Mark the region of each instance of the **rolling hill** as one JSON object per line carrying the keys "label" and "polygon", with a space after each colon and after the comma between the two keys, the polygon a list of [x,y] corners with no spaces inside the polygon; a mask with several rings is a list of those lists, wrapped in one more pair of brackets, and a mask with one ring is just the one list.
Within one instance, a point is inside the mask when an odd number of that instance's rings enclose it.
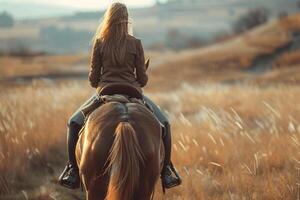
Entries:
{"label": "rolling hill", "polygon": [[[300,41],[299,33],[300,29],[300,14],[296,14],[281,20],[275,20],[254,29],[244,34],[238,35],[222,42],[202,48],[184,51],[178,53],[172,57],[165,63],[151,70],[152,76],[157,77],[162,77],[154,80],[154,85],[159,85],[159,82],[165,79],[174,80],[169,84],[173,86],[178,86],[187,80],[199,83],[214,81],[219,81],[227,83],[243,80],[251,81],[255,80],[258,76],[263,76],[259,73],[267,71],[270,69],[277,70],[284,68],[299,67]],[[300,79],[296,78],[295,80],[297,83]],[[292,73],[295,75],[300,72]],[[278,76],[282,73],[276,73]],[[163,78],[160,74],[164,74]]]}

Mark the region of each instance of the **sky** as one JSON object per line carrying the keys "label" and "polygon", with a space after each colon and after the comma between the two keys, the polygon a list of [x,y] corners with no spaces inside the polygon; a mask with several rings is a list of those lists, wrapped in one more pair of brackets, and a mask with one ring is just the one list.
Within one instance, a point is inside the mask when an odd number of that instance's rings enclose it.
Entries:
{"label": "sky", "polygon": [[[109,4],[115,1],[120,1],[125,3],[129,7],[146,7],[154,5],[156,0],[0,0],[0,12],[6,11],[11,14],[17,19],[23,19],[44,18],[51,17],[72,15],[77,11],[97,11],[106,9]],[[251,4],[256,5],[259,1],[261,5],[261,3],[265,2],[265,4],[271,5],[276,2],[282,2],[280,3],[291,2],[295,2],[300,0],[216,0],[212,1],[206,0],[199,0],[205,7],[214,6],[224,6],[224,2],[225,3],[237,2],[245,4]],[[167,0],[160,0],[160,2],[164,2]],[[279,5],[284,7],[286,5]]]}
{"label": "sky", "polygon": [[[76,11],[92,11],[103,10],[107,8],[107,6],[113,2],[116,2],[116,0],[0,0],[0,12],[6,11],[13,15],[17,19],[24,19],[43,18],[61,16],[71,15]],[[123,2],[129,7],[133,8],[140,7],[145,7],[154,5],[155,0],[118,0],[118,2]]]}
{"label": "sky", "polygon": [[[108,4],[115,1],[107,0],[57,0],[7,0],[0,0],[0,4],[2,2],[8,3],[6,2],[13,3],[23,3],[21,4],[28,3],[32,3],[36,4],[47,5],[63,7],[71,7],[76,9],[85,10],[95,10],[95,8],[106,8]],[[127,5],[131,7],[141,7],[153,5],[155,1],[153,0],[124,0],[118,2],[123,2]]]}

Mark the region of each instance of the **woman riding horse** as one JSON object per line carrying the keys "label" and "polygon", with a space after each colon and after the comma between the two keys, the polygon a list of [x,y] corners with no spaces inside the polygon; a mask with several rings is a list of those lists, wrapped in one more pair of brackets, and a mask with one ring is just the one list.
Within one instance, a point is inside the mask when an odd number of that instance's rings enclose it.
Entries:
{"label": "woman riding horse", "polygon": [[[128,14],[127,7],[121,3],[113,3],[106,11],[102,25],[98,29],[95,35],[93,48],[92,52],[89,79],[91,86],[95,88],[99,91],[108,84],[115,83],[124,83],[132,85],[142,93],[142,88],[147,84],[148,78],[146,71],[144,53],[141,41],[128,34]],[[76,161],[75,154],[75,150],[80,131],[84,124],[85,118],[82,112],[82,108],[89,104],[97,98],[99,94],[95,94],[86,102],[73,114],[68,123],[68,132],[67,136],[68,146],[68,163],[59,179],[60,184],[72,189],[78,188],[80,184],[79,170]],[[163,126],[163,142],[165,150],[165,158],[163,167],[161,174],[162,183],[165,188],[170,188],[179,185],[181,182],[179,176],[174,176],[176,172],[170,160],[171,154],[171,133],[169,121],[158,107],[147,97],[143,94],[143,100],[152,107],[154,114]]]}

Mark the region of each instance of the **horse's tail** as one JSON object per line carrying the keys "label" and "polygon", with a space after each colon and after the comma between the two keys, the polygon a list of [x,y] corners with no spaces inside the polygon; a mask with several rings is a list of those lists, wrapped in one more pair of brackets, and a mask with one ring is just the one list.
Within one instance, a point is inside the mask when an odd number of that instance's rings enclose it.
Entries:
{"label": "horse's tail", "polygon": [[121,199],[127,200],[132,198],[132,194],[134,194],[134,191],[138,185],[140,172],[140,165],[144,163],[144,156],[135,131],[131,124],[128,122],[120,122],[117,127],[115,131],[115,138],[109,157],[110,160],[108,169],[112,170],[111,171],[111,176],[110,180],[106,199],[112,200]]}

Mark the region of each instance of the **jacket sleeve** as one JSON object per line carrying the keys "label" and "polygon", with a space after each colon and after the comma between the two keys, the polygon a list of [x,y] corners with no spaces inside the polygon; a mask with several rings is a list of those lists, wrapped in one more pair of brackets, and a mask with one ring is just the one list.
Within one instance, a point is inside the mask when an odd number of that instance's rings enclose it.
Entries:
{"label": "jacket sleeve", "polygon": [[93,88],[97,88],[99,82],[101,77],[102,60],[101,57],[101,44],[99,40],[97,40],[94,45],[92,51],[91,59],[90,63],[89,80],[90,84]]}
{"label": "jacket sleeve", "polygon": [[138,39],[137,46],[137,55],[135,64],[136,70],[136,76],[137,80],[141,87],[143,87],[147,84],[148,80],[148,75],[146,73],[145,60],[144,56],[144,52],[141,41],[139,40]]}

